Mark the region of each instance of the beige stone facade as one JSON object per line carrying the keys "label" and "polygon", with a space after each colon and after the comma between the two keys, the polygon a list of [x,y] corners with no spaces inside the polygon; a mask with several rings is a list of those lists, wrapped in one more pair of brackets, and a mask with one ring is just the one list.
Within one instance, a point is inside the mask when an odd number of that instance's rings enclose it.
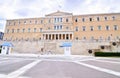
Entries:
{"label": "beige stone facade", "polygon": [[[43,46],[39,47],[38,46],[38,50],[42,47],[45,48],[45,44],[47,46],[47,42],[49,43],[53,42],[51,45],[55,45],[53,50],[57,51],[58,50],[59,53],[62,53],[63,50],[59,48],[57,49],[56,48],[63,42],[73,42],[72,52],[78,49],[81,45],[75,41],[81,42],[80,43],[84,46],[81,47],[85,46],[81,43],[82,40],[83,44],[85,42],[102,42],[104,45],[104,42],[113,42],[119,41],[120,37],[120,13],[116,13],[100,14],[79,15],[74,15],[71,13],[70,13],[58,11],[57,12],[51,13],[47,15],[44,16],[46,17],[34,18],[17,19],[13,19],[7,20],[4,37],[4,41],[9,41],[16,42],[14,43],[29,41],[27,42],[36,41],[41,42],[41,44],[39,44]],[[80,54],[80,53],[76,51],[77,52],[72,54]],[[86,47],[83,51],[87,50],[87,48]],[[75,45],[79,45],[78,46],[74,47],[76,46]],[[47,50],[49,48],[46,48],[46,49]],[[15,44],[16,46],[18,45],[16,44]],[[48,45],[49,47],[50,45],[48,44]]]}

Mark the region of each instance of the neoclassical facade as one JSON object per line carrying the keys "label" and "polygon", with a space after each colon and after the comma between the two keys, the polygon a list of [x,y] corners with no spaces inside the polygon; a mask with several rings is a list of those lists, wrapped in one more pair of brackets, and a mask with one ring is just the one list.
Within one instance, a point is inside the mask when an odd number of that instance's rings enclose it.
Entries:
{"label": "neoclassical facade", "polygon": [[7,20],[4,37],[5,42],[6,41],[23,41],[21,40],[30,41],[47,40],[95,40],[99,41],[106,40],[119,40],[120,36],[120,13],[113,13],[101,14],[97,14],[79,15],[74,15],[71,13],[64,12],[59,11],[45,15],[45,17],[35,18],[31,18],[17,19],[13,19]]}

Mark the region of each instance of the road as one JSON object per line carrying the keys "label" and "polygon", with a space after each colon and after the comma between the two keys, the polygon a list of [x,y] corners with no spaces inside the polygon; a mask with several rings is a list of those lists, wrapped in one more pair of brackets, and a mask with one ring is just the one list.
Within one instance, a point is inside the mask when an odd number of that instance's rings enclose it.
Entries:
{"label": "road", "polygon": [[29,57],[23,56],[25,57],[13,56],[4,56],[0,55],[0,78],[120,78],[120,58],[98,58],[90,56],[65,56],[51,56],[49,57],[45,56],[46,57],[39,56]]}

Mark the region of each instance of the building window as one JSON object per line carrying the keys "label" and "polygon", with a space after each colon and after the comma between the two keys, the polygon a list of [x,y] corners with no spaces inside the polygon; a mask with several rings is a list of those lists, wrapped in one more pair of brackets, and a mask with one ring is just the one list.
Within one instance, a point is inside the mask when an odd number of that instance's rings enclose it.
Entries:
{"label": "building window", "polygon": [[37,20],[35,20],[35,24],[37,24]]}
{"label": "building window", "polygon": [[42,32],[42,28],[40,28],[40,32]]}
{"label": "building window", "polygon": [[106,26],[106,30],[110,30],[110,27],[108,26]]}
{"label": "building window", "polygon": [[90,26],[90,30],[93,31],[93,26]]}
{"label": "building window", "polygon": [[114,25],[114,30],[118,30],[118,26],[116,25]]}
{"label": "building window", "polygon": [[92,18],[89,18],[90,21],[92,21]]}
{"label": "building window", "polygon": [[56,18],[54,18],[54,22],[56,23]]}
{"label": "building window", "polygon": [[43,22],[43,20],[41,20],[41,25]]}
{"label": "building window", "polygon": [[76,17],[75,22],[78,22],[78,19]]}
{"label": "building window", "polygon": [[59,28],[62,29],[62,25],[61,24]]}
{"label": "building window", "polygon": [[57,18],[57,22],[59,22],[59,18]]}
{"label": "building window", "polygon": [[24,21],[24,24],[26,24],[26,21]]}
{"label": "building window", "polygon": [[57,31],[59,28],[59,26],[57,26]]}
{"label": "building window", "polygon": [[75,28],[75,31],[78,31],[79,29],[77,25]]}
{"label": "building window", "polygon": [[7,29],[7,33],[9,33],[9,29]]}
{"label": "building window", "polygon": [[105,21],[107,21],[107,17],[103,17],[105,18]]}
{"label": "building window", "polygon": [[25,29],[23,29],[23,34],[25,31]]}
{"label": "building window", "polygon": [[100,20],[98,16],[97,19],[98,22]]}
{"label": "building window", "polygon": [[86,37],[83,37],[83,40],[86,40]]}
{"label": "building window", "polygon": [[66,29],[67,30],[70,28],[67,26]]}
{"label": "building window", "polygon": [[110,40],[111,39],[109,35],[107,39]]}
{"label": "building window", "polygon": [[30,28],[28,28],[28,32],[30,32]]}
{"label": "building window", "polygon": [[68,22],[68,18],[67,17],[66,22]]}
{"label": "building window", "polygon": [[116,36],[116,39],[119,39],[119,36]]}
{"label": "building window", "polygon": [[86,26],[82,26],[83,31],[86,31]]}
{"label": "building window", "polygon": [[30,21],[30,25],[32,22],[33,21]]}
{"label": "building window", "polygon": [[36,32],[36,28],[34,28],[34,32]]}
{"label": "building window", "polygon": [[50,27],[48,27],[48,30],[50,30]]}
{"label": "building window", "polygon": [[115,16],[113,16],[112,19],[115,20]]}
{"label": "building window", "polygon": [[18,24],[20,24],[20,21],[18,21]]}
{"label": "building window", "polygon": [[14,33],[14,29],[12,29],[12,33]]}
{"label": "building window", "polygon": [[74,39],[78,40],[80,38],[77,37]]}
{"label": "building window", "polygon": [[99,38],[99,40],[102,40],[103,39],[101,35]]}
{"label": "building window", "polygon": [[58,27],[54,26],[54,30],[58,29],[56,28]]}
{"label": "building window", "polygon": [[85,18],[82,18],[82,22],[85,22]]}
{"label": "building window", "polygon": [[102,28],[99,24],[98,29],[99,30],[103,29]]}
{"label": "building window", "polygon": [[62,18],[60,18],[60,22],[62,22]]}
{"label": "building window", "polygon": [[91,36],[91,40],[94,40],[94,38],[95,37]]}
{"label": "building window", "polygon": [[16,24],[16,22],[14,22],[14,27]]}
{"label": "building window", "polygon": [[10,21],[9,23],[8,21],[8,25],[11,25]]}
{"label": "building window", "polygon": [[19,33],[20,29],[17,29],[17,33]]}

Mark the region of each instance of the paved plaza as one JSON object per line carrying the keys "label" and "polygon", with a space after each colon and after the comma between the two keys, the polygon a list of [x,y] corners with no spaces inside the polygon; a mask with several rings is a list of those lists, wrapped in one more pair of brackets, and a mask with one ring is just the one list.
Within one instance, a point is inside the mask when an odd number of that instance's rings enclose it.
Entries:
{"label": "paved plaza", "polygon": [[0,78],[120,78],[120,58],[104,58],[89,56],[70,56],[52,55],[42,56],[36,55],[26,56],[20,55],[22,56],[16,55],[0,55]]}

